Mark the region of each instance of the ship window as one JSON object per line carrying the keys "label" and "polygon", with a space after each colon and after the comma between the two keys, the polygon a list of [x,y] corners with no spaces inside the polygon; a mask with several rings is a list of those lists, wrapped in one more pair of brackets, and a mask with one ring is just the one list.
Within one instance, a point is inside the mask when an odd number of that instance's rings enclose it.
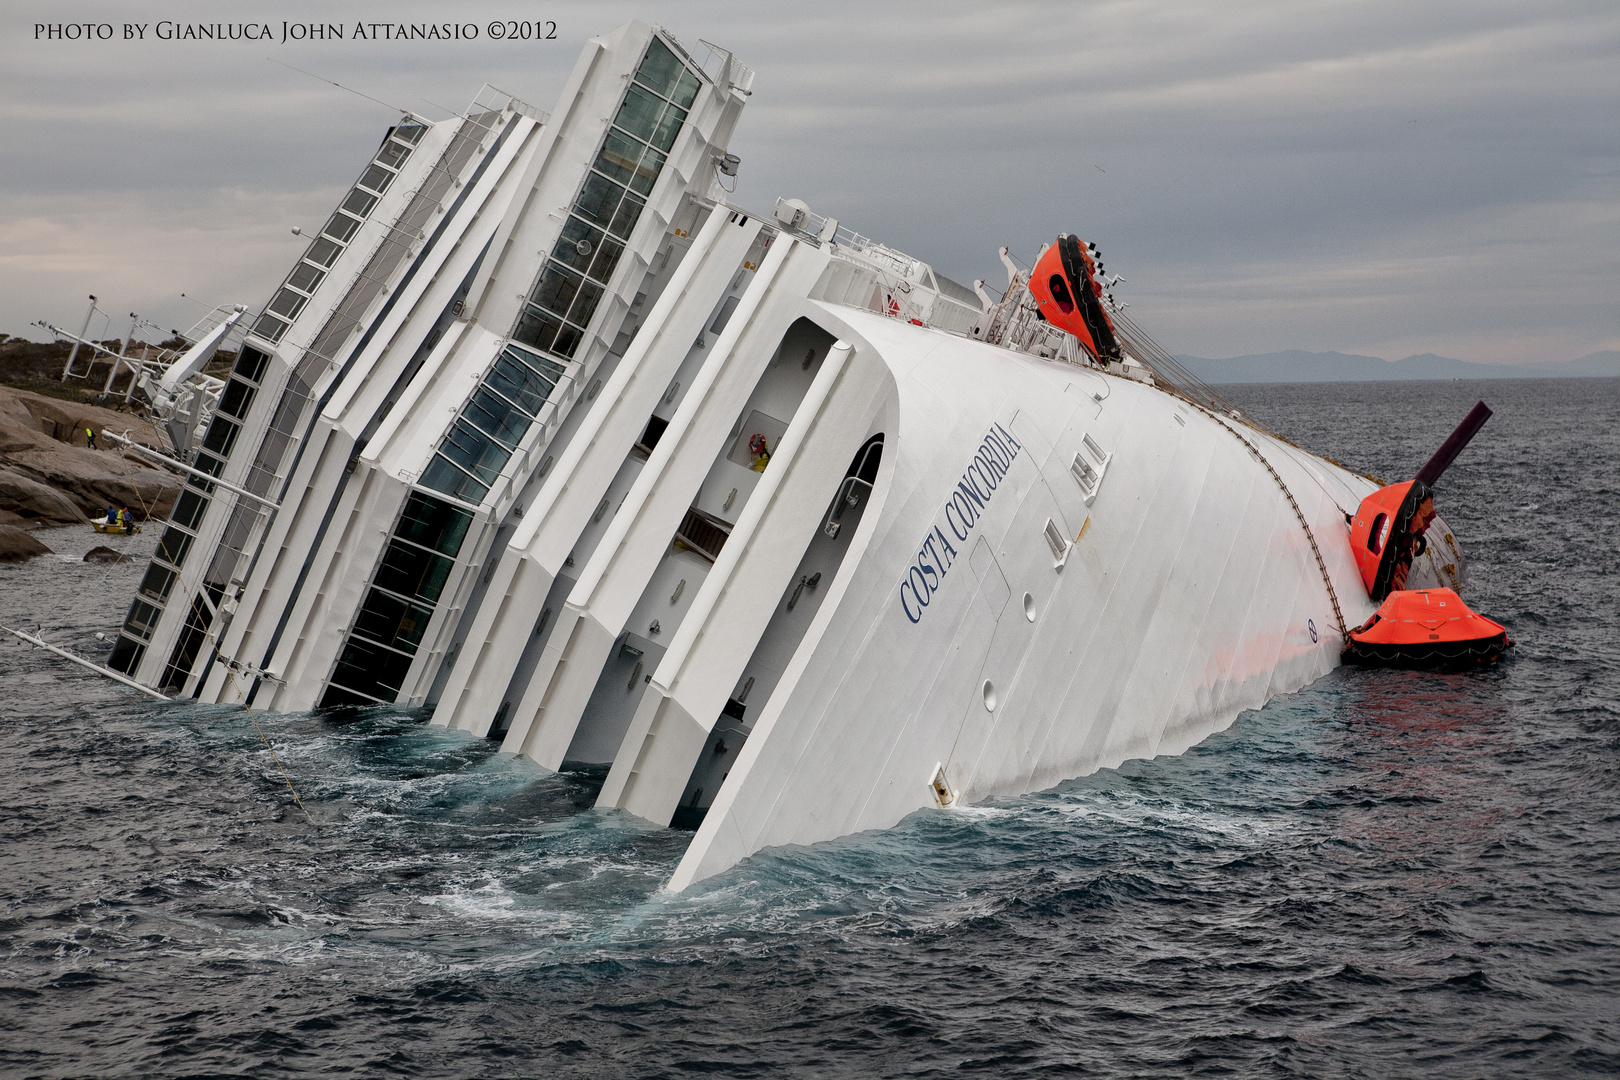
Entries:
{"label": "ship window", "polygon": [[440,446],[439,453],[477,477],[485,484],[492,484],[499,477],[501,470],[510,459],[511,453],[462,419],[458,419],[452,426]]}
{"label": "ship window", "polygon": [[570,321],[582,325],[588,324],[604,292],[603,287],[588,280],[581,287],[578,295],[567,316]]}
{"label": "ship window", "polygon": [[208,504],[207,499],[194,490],[185,489],[177,501],[170,520],[172,522],[188,529],[194,529],[200,520]]}
{"label": "ship window", "polygon": [[393,137],[401,140],[414,146],[419,142],[426,129],[425,125],[412,121],[403,121],[392,133]]}
{"label": "ship window", "polygon": [[623,245],[612,239],[607,239],[603,243],[589,272],[596,279],[603,282],[609,281],[624,250]]}
{"label": "ship window", "polygon": [[177,568],[181,567],[193,541],[193,537],[179,529],[171,527],[165,531],[153,556],[159,558]]}
{"label": "ship window", "polygon": [[307,302],[307,298],[287,288],[281,288],[269,305],[269,310],[290,320],[295,319]]}
{"label": "ship window", "polygon": [[107,661],[108,666],[125,674],[131,674],[137,667],[144,654],[144,647],[132,638],[120,635]]}
{"label": "ship window", "polygon": [[[333,673],[332,682],[373,699],[392,701],[396,697],[412,663],[412,657],[376,645],[351,640],[344,649]],[[323,706],[346,703],[341,695],[328,691],[322,702]]]}
{"label": "ship window", "polygon": [[421,484],[451,497],[473,504],[479,504],[488,492],[488,486],[479,482],[440,454],[435,454],[420,480]]}
{"label": "ship window", "polygon": [[357,617],[353,632],[382,644],[414,653],[434,612],[372,588]]}
{"label": "ship window", "polygon": [[[556,378],[532,371],[528,365],[518,363],[510,352],[498,359],[486,380],[487,385],[536,417],[556,384]],[[546,368],[553,368],[557,365],[546,364]]]}
{"label": "ship window", "polygon": [[[604,228],[611,222],[626,188],[598,174],[593,173],[588,176],[574,205],[574,213],[590,223]],[[569,239],[565,230],[564,241]]]}
{"label": "ship window", "polygon": [[579,328],[565,323],[561,328],[552,347],[553,352],[566,358],[572,358],[583,336],[583,331]]}
{"label": "ship window", "polygon": [[[567,221],[552,256],[555,261],[582,272],[588,271],[603,241],[604,235],[602,230],[572,215]],[[566,303],[564,307],[552,310],[566,311]]]}
{"label": "ship window", "polygon": [[269,359],[267,354],[250,346],[244,346],[241,350],[234,369],[236,374],[249,381],[256,383],[260,381]]}
{"label": "ship window", "polygon": [[636,172],[638,164],[645,148],[642,144],[610,129],[595,163],[595,169],[619,183],[629,183]]}
{"label": "ship window", "polygon": [[358,229],[361,223],[355,218],[341,212],[333,214],[326,227],[322,230],[324,235],[328,236],[341,243],[346,243]]}
{"label": "ship window", "polygon": [[[566,314],[583,281],[582,276],[554,263],[548,264],[531,296],[531,302],[560,316]],[[569,247],[565,244],[559,244],[561,250]],[[599,239],[601,233],[592,230]]]}
{"label": "ship window", "polygon": [[542,350],[550,350],[561,325],[561,320],[546,313],[536,307],[529,306],[511,335],[514,340]]}
{"label": "ship window", "polygon": [[359,182],[361,186],[368,188],[379,194],[385,193],[395,174],[382,166],[374,164],[368,167]]}
{"label": "ship window", "polygon": [[656,130],[649,142],[656,149],[667,153],[671,148],[687,115],[686,111],[670,104],[665,110]]}
{"label": "ship window", "polygon": [[390,141],[384,143],[376,156],[376,161],[386,166],[397,169],[410,153],[409,147]]}
{"label": "ship window", "polygon": [[722,333],[736,309],[740,301],[740,296],[734,295],[727,297],[721,309],[717,314],[709,328],[710,333],[717,335]]}
{"label": "ship window", "polygon": [[238,379],[233,378],[228,382],[218,408],[218,412],[241,419],[245,417],[255,395],[254,389]]}
{"label": "ship window", "polygon": [[342,209],[362,218],[367,216],[378,200],[376,196],[363,190],[356,188],[349,194],[341,205]]}
{"label": "ship window", "polygon": [[306,293],[313,293],[325,276],[325,272],[307,262],[301,262],[295,269],[289,277],[288,284],[292,287]]}
{"label": "ship window", "polygon": [[272,343],[278,342],[288,327],[288,324],[267,313],[262,315],[254,324],[252,332],[256,335]]}
{"label": "ship window", "polygon": [[210,425],[203,444],[204,449],[228,458],[234,445],[235,439],[240,429],[239,425],[228,420],[221,416],[216,416]]}
{"label": "ship window", "polygon": [[143,594],[161,602],[167,599],[177,575],[171,570],[156,563],[152,563],[143,578],[138,591]]}
{"label": "ship window", "polygon": [[644,196],[650,192],[667,159],[665,155],[649,149],[643,157],[636,174],[630,181],[630,188]]}
{"label": "ship window", "polygon": [[485,387],[480,387],[468,404],[463,415],[473,425],[510,449],[514,449],[532,424],[532,417],[524,413],[514,404]]}
{"label": "ship window", "polygon": [[464,510],[414,491],[407,502],[395,535],[410,542],[453,556],[458,552],[472,521],[472,516]]}
{"label": "ship window", "polygon": [[437,601],[453,566],[452,560],[395,540],[386,549],[375,579],[376,587],[407,597],[412,597],[432,604]]}
{"label": "ship window", "polygon": [[715,561],[729,536],[729,529],[720,522],[703,514],[695,509],[689,508],[676,532],[674,539],[677,544],[695,552],[711,563]]}
{"label": "ship window", "polygon": [[153,605],[138,600],[133,603],[123,628],[125,632],[142,641],[148,640],[161,615],[161,609]]}
{"label": "ship window", "polygon": [[672,96],[678,77],[685,72],[685,67],[678,58],[660,38],[654,35],[635,76],[637,81],[666,97]]}
{"label": "ship window", "polygon": [[628,91],[619,111],[614,120],[614,124],[624,131],[646,142],[650,142],[666,103],[648,93],[641,87],[632,85]]}
{"label": "ship window", "polygon": [[683,70],[673,92],[669,95],[674,102],[683,108],[690,108],[697,95],[700,84],[698,79],[688,70]]}
{"label": "ship window", "polygon": [[325,238],[317,238],[304,257],[309,261],[324,267],[330,267],[342,251],[342,247]]}
{"label": "ship window", "polygon": [[609,227],[609,231],[622,238],[628,238],[645,205],[645,200],[635,195],[627,194],[616,212],[612,223]]}
{"label": "ship window", "polygon": [[[193,464],[194,468],[217,478],[223,470],[224,462],[216,457],[200,453]],[[213,485],[208,485],[210,491]]]}
{"label": "ship window", "polygon": [[644,431],[638,440],[636,448],[650,454],[656,447],[662,435],[668,426],[668,421],[653,414],[649,419]]}

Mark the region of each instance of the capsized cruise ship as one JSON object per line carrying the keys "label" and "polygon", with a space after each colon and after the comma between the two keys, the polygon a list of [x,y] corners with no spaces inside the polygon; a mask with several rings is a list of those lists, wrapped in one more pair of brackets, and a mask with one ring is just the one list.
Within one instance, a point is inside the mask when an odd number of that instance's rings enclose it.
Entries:
{"label": "capsized cruise ship", "polygon": [[[1034,790],[1136,757],[1178,752],[1338,665],[1347,629],[1373,613],[1350,546],[1347,516],[1378,484],[1251,425],[1187,378],[1114,305],[1092,248],[1061,236],[1031,274],[1005,257],[1010,281],[1000,300],[785,199],[762,213],[726,201],[739,160],[727,150],[755,75],[728,52],[634,21],[588,43],[550,115],[489,87],[453,120],[400,119],[265,307],[230,320],[243,337],[230,379],[195,389],[171,423],[190,473],[108,662],[142,684],[192,699],[284,711],[398,702],[550,769],[606,767],[598,805],[696,831],[670,885],[679,890],[769,846],[810,843],[893,824],[914,811]],[[1462,556],[1439,518],[1410,580],[1457,586]]]}

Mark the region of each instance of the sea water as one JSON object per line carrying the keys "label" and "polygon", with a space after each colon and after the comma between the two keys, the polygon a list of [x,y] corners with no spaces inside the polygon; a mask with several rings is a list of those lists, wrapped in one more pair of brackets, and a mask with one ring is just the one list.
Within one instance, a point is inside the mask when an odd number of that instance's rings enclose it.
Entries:
{"label": "sea water", "polygon": [[[1620,558],[1620,379],[1510,382],[1226,387],[1236,406],[1305,446],[1392,481],[1409,477],[1479,397],[1497,413],[1439,485],[1438,504],[1471,558],[1470,605],[1506,624],[1516,645],[1497,667],[1463,675],[1343,669],[1256,712],[1179,757],[1134,762],[1033,795],[911,816],[895,829],[761,855],[678,896],[662,890],[690,835],[591,808],[601,775],[553,775],[397,707],[322,717],[152,702],[26,645],[0,645],[0,1072],[7,1076],[1036,1076],[1540,1077],[1620,1074]],[[85,527],[40,534],[60,555],[0,568],[0,618],[96,656],[105,653],[156,536],[98,538]],[[77,561],[85,548],[107,540],[142,557],[117,567]],[[283,766],[314,821],[294,805]]]}

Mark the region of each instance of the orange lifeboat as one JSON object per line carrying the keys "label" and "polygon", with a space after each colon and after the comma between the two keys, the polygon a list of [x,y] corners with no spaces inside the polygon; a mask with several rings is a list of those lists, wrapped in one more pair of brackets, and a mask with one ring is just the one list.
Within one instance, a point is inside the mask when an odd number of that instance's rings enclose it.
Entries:
{"label": "orange lifeboat", "polygon": [[1101,301],[1102,291],[1095,278],[1096,268],[1084,245],[1072,236],[1062,234],[1040,257],[1030,275],[1028,286],[1042,316],[1051,324],[1074,335],[1089,352],[1103,362],[1118,361],[1123,357],[1111,321]]}
{"label": "orange lifeboat", "polygon": [[1465,667],[1491,662],[1512,645],[1503,626],[1471,611],[1451,588],[1393,591],[1368,621],[1352,631],[1344,653],[1345,660],[1369,666],[1429,667]]}
{"label": "orange lifeboat", "polygon": [[1350,523],[1352,550],[1370,598],[1377,601],[1404,587],[1412,560],[1426,552],[1427,544],[1423,535],[1435,516],[1432,490],[1418,479],[1385,486],[1363,499]]}

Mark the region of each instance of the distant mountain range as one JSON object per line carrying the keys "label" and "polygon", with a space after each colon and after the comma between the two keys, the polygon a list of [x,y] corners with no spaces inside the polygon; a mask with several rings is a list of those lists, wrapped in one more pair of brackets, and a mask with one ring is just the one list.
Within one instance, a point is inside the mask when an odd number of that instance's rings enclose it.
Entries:
{"label": "distant mountain range", "polygon": [[1270,383],[1392,381],[1475,379],[1589,377],[1620,377],[1620,351],[1601,351],[1570,361],[1512,365],[1471,362],[1429,354],[1416,355],[1392,362],[1377,357],[1328,352],[1290,351],[1217,359],[1178,355],[1178,360],[1205,383]]}

